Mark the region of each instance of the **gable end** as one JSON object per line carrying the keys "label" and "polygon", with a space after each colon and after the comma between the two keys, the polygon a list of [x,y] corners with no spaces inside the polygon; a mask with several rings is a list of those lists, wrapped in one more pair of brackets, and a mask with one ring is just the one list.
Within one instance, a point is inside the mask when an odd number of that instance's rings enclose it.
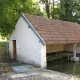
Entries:
{"label": "gable end", "polygon": [[21,15],[23,18],[28,24],[28,28],[31,28],[35,33],[40,40],[43,44],[46,44],[44,40],[42,38],[34,28],[29,21],[24,15],[22,12]]}

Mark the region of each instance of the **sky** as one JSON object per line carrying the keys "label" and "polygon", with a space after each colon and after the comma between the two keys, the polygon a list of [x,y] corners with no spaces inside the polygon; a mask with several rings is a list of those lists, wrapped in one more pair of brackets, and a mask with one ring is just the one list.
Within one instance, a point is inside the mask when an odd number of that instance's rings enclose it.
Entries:
{"label": "sky", "polygon": [[33,0],[31,1],[37,2],[40,0]]}

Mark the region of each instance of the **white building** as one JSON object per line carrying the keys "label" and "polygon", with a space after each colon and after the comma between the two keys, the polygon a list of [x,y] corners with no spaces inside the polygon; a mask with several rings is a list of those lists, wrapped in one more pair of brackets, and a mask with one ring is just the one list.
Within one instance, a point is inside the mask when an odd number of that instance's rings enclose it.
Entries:
{"label": "white building", "polygon": [[[18,20],[15,26],[15,28],[12,33],[9,40],[9,52],[12,59],[14,59],[14,58],[18,60],[19,61],[25,62],[26,63],[33,64],[33,65],[38,67],[45,68],[47,67],[46,54],[47,53],[52,52],[65,51],[63,50],[70,51],[74,51],[72,52],[74,53],[72,58],[75,62],[76,61],[79,59],[76,56],[76,52],[79,53],[80,53],[80,26],[76,23],[64,21],[58,20],[56,20],[44,18],[37,16],[26,14],[21,13],[21,15]],[[77,45],[78,43],[78,47]]]}

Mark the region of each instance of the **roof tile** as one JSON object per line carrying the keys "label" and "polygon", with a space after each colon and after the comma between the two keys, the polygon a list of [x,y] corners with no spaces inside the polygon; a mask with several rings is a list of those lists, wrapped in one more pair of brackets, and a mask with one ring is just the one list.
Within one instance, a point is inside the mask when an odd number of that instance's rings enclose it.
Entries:
{"label": "roof tile", "polygon": [[80,25],[76,23],[65,21],[53,19],[44,18],[39,16],[30,15],[28,14],[24,14],[25,16],[33,26],[38,33],[43,39],[46,43],[47,44],[60,44],[64,43],[62,44],[69,43],[79,43],[80,41]]}

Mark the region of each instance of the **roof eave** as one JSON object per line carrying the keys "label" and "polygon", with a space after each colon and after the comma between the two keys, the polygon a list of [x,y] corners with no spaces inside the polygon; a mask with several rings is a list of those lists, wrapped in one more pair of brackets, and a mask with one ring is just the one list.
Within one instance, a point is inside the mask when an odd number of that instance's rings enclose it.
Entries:
{"label": "roof eave", "polygon": [[23,18],[28,24],[35,33],[37,36],[41,41],[45,46],[47,44],[45,42],[35,29],[29,21],[22,12],[21,15]]}

